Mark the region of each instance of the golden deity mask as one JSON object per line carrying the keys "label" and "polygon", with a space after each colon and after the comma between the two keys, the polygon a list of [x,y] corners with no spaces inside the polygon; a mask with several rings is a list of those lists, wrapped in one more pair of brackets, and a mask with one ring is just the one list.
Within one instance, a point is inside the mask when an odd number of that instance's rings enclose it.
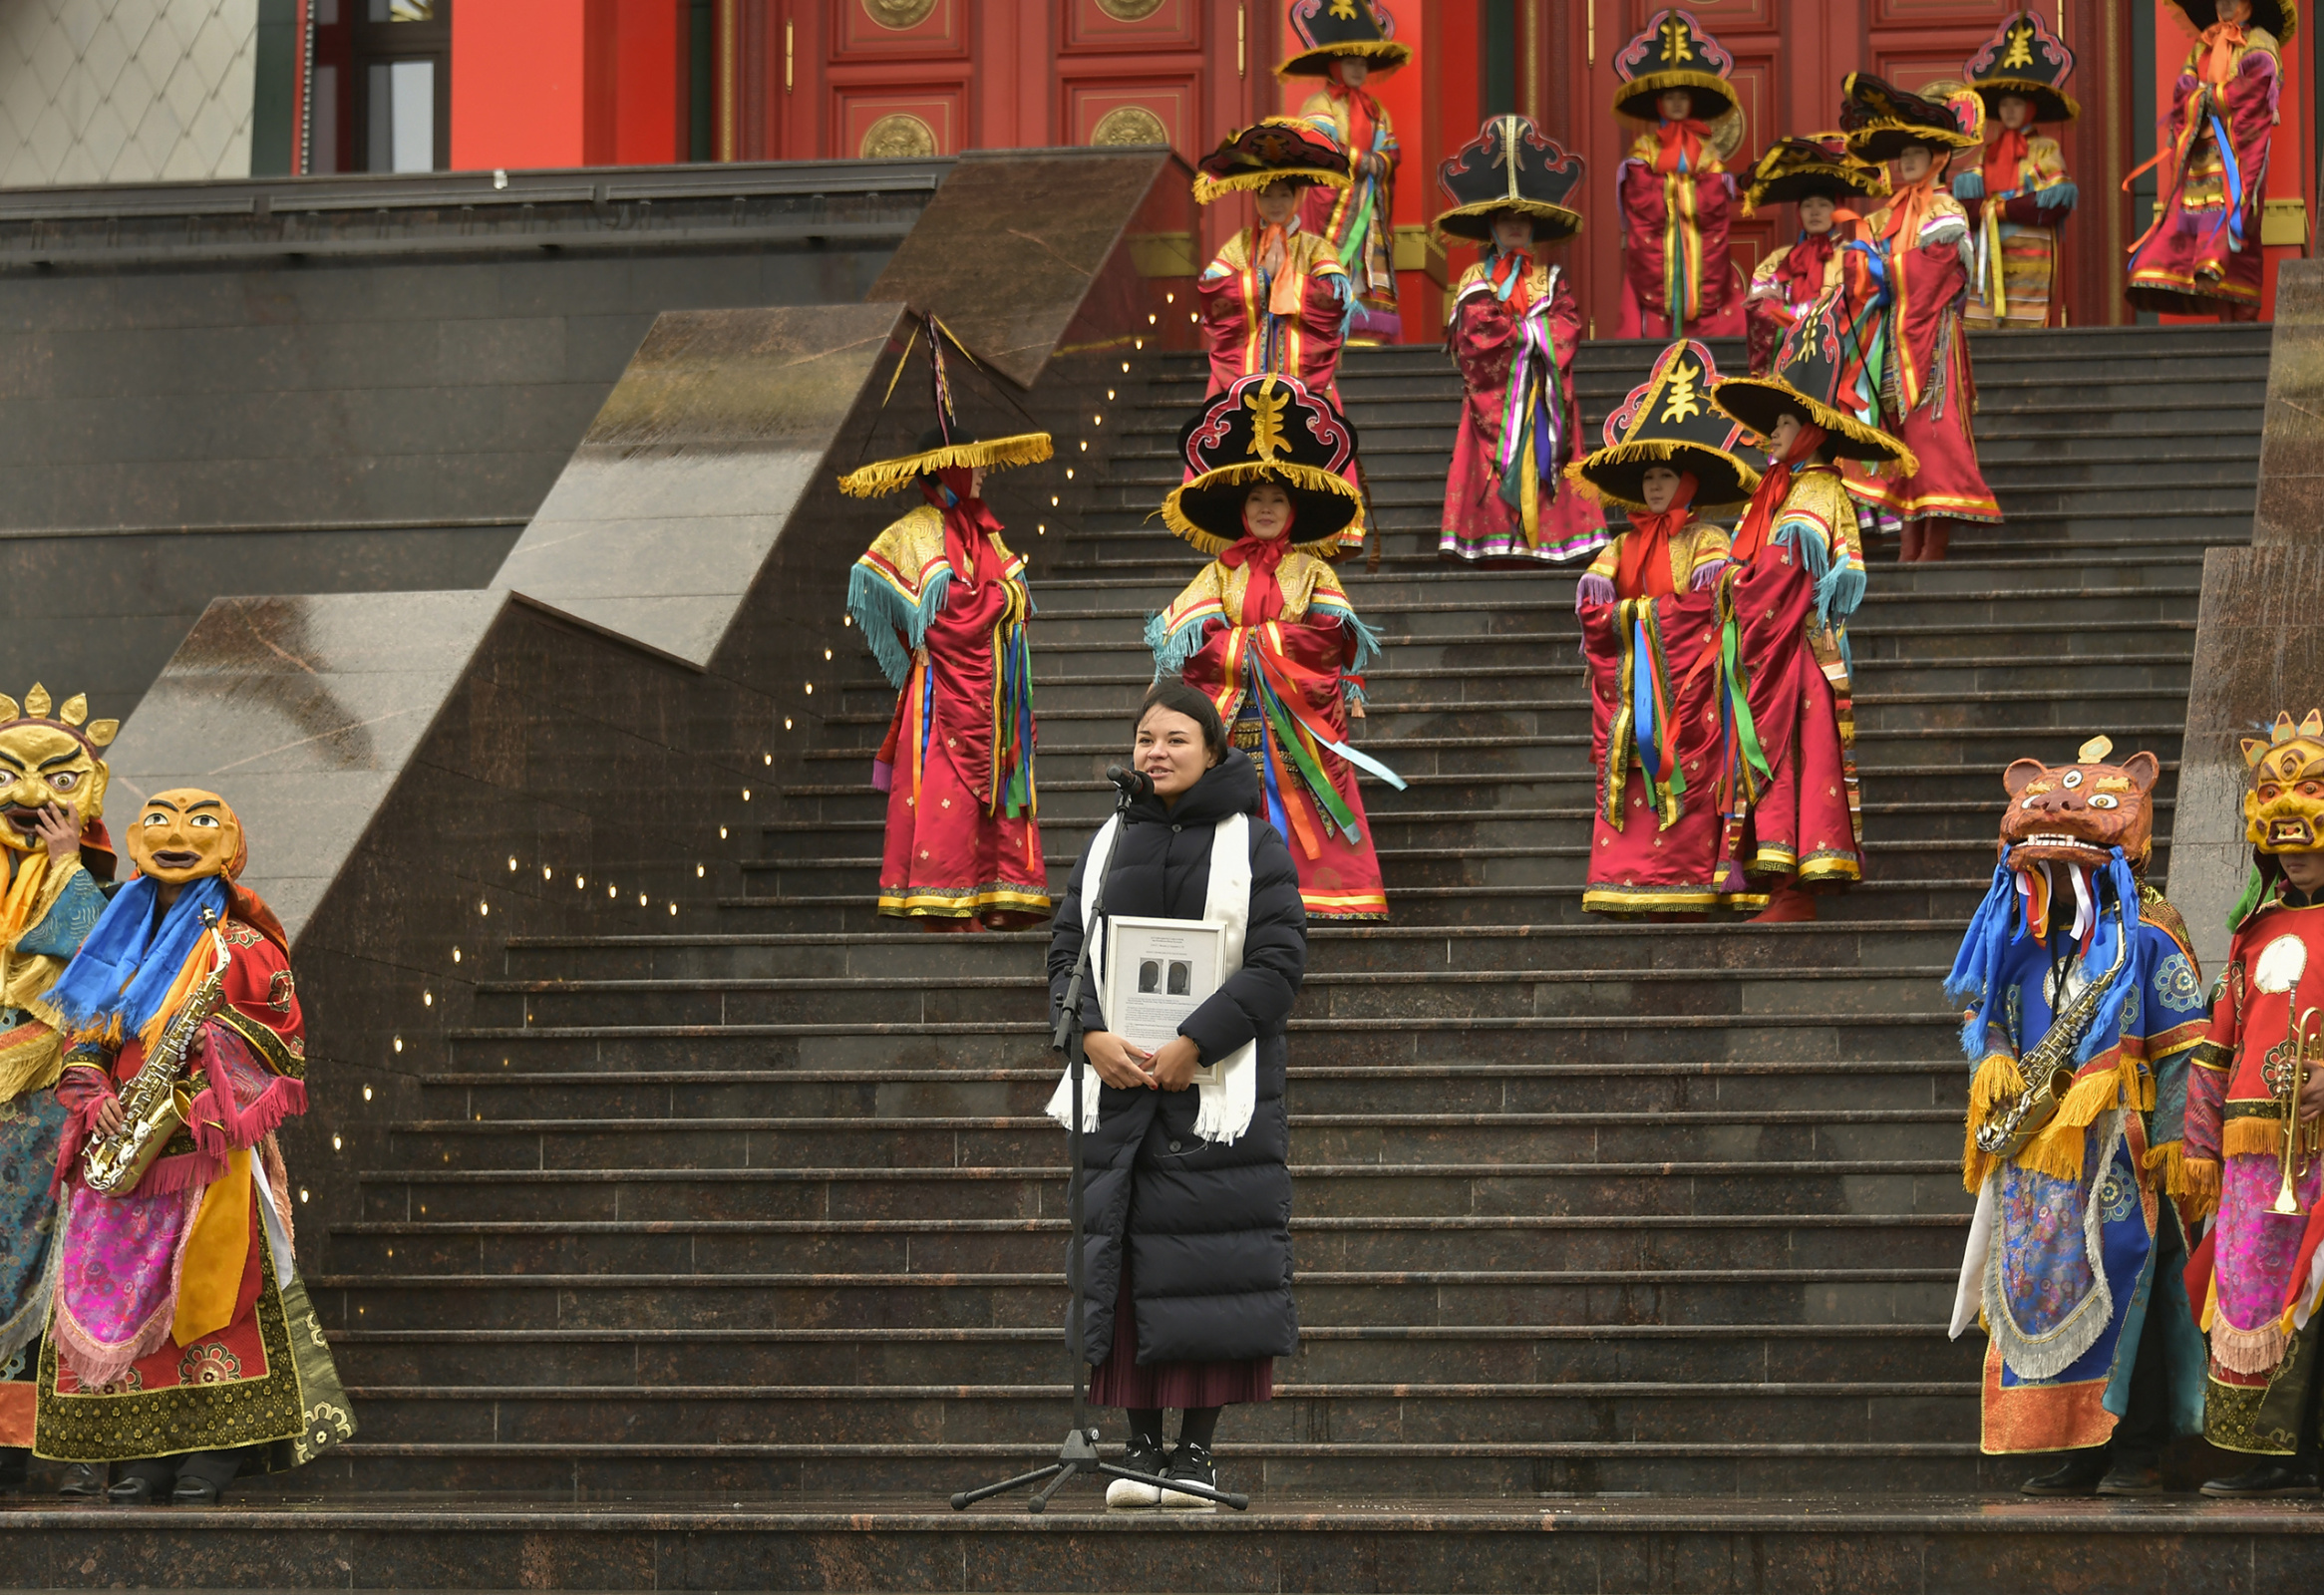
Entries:
{"label": "golden deity mask", "polygon": [[238,816],[218,794],[192,789],[172,789],[148,798],[127,837],[128,852],[142,873],[165,883],[181,884],[213,875],[237,876],[246,860],[246,846]]}
{"label": "golden deity mask", "polygon": [[2267,738],[2244,737],[2241,746],[2253,783],[2244,799],[2247,841],[2264,853],[2303,853],[2324,850],[2324,711],[2311,709],[2296,726],[2288,712],[2279,713]]}
{"label": "golden deity mask", "polygon": [[110,772],[99,751],[111,744],[120,726],[116,720],[88,721],[86,696],[75,695],[53,711],[46,689],[36,682],[21,704],[0,693],[0,844],[22,851],[42,846],[36,825],[42,811],[52,803],[73,812],[85,837],[101,820]]}

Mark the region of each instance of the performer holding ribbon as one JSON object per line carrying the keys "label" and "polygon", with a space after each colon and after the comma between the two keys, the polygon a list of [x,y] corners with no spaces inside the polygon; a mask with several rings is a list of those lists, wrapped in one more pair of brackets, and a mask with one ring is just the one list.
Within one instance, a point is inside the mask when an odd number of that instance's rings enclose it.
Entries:
{"label": "performer holding ribbon", "polygon": [[1943,184],[1947,154],[1981,144],[1982,104],[1966,92],[1950,105],[1908,94],[1864,73],[1846,79],[1840,122],[1851,153],[1865,160],[1890,162],[1892,198],[1865,219],[1843,262],[1850,356],[1844,379],[1851,416],[1897,438],[1908,449],[1917,469],[1850,476],[1850,490],[1904,527],[1899,557],[1904,562],[1943,560],[1955,522],[1999,524],[2002,512],[1979,468],[1971,429],[1976,393],[1962,317],[1973,262],[1966,213]]}
{"label": "performer holding ribbon", "polygon": [[1379,650],[1378,637],[1360,621],[1325,557],[1356,504],[1342,473],[1356,445],[1355,432],[1334,407],[1289,378],[1242,378],[1183,427],[1178,444],[1190,478],[1164,499],[1163,519],[1212,560],[1146,630],[1160,680],[1179,678],[1209,696],[1238,747],[1259,766],[1269,819],[1290,840],[1309,919],[1385,919],[1388,903],[1355,772],[1360,769],[1401,790],[1401,778],[1348,743],[1349,722],[1363,717],[1363,671]]}
{"label": "performer holding ribbon", "polygon": [[1763,206],[1790,202],[1796,206],[1800,231],[1795,241],[1776,247],[1754,270],[1746,301],[1750,371],[1763,376],[1772,366],[1784,338],[1815,303],[1839,286],[1841,253],[1860,218],[1851,206],[1858,198],[1877,198],[1888,193],[1887,177],[1882,168],[1848,155],[1842,135],[1826,133],[1784,140],[1769,148],[1754,165],[1744,194],[1743,215],[1752,216]]}
{"label": "performer holding ribbon", "polygon": [[1345,153],[1347,187],[1310,186],[1301,197],[1302,230],[1326,242],[1350,275],[1355,300],[1348,335],[1357,342],[1396,343],[1403,339],[1395,266],[1393,191],[1400,151],[1388,112],[1365,87],[1374,74],[1389,72],[1410,62],[1411,47],[1394,39],[1394,19],[1378,0],[1294,0],[1288,17],[1300,47],[1275,70],[1279,79],[1322,77],[1325,85],[1304,102],[1299,113]]}
{"label": "performer holding ribbon", "polygon": [[1974,259],[1966,321],[1971,326],[2043,327],[2049,323],[2057,276],[2059,228],[2079,198],[2057,142],[2030,131],[2039,123],[2071,124],[2079,110],[2063,89],[2074,68],[2074,56],[2037,13],[2027,8],[2007,17],[1996,34],[1966,65],[1968,84],[1984,104],[1987,135],[1980,165],[1956,173],[1951,187],[1971,220]]}
{"label": "performer holding ribbon", "polygon": [[1577,236],[1583,220],[1569,202],[1585,167],[1521,117],[1505,116],[1487,122],[1477,138],[1440,166],[1439,183],[1454,205],[1435,220],[1440,235],[1485,243],[1485,255],[1461,279],[1447,325],[1447,341],[1468,389],[1446,490],[1440,553],[1446,557],[1494,566],[1571,560],[1607,540],[1598,503],[1563,478],[1580,448],[1582,425],[1571,369],[1583,322],[1563,266],[1537,263],[1532,250]]}
{"label": "performer holding ribbon", "polygon": [[[5,859],[6,891],[0,898],[0,1491],[24,1485],[35,1435],[38,1369],[57,1271],[55,1168],[68,1113],[54,1091],[63,1065],[62,1017],[43,997],[95,925],[111,892],[116,860],[102,817],[110,772],[101,754],[119,728],[113,720],[89,721],[87,699],[77,695],[58,707],[36,682],[22,704],[0,695],[0,859]],[[66,1480],[68,1493],[90,1493],[85,1468]]]}
{"label": "performer holding ribbon", "polygon": [[2260,218],[2282,79],[2281,52],[2298,27],[2294,0],[2172,0],[2198,36],[2172,88],[2164,148],[2124,181],[2124,191],[2149,166],[2163,166],[2162,197],[2154,223],[2132,248],[2127,298],[2136,309],[2186,315],[2215,314],[2220,321],[2256,321],[2262,299]]}
{"label": "performer holding ribbon", "polygon": [[69,1112],[55,1176],[65,1193],[58,1286],[40,1373],[37,1452],[50,1458],[117,1468],[108,1495],[118,1503],[213,1504],[241,1469],[297,1465],[354,1435],[354,1420],[294,1264],[290,1186],[274,1131],[307,1108],[303,1020],[284,932],[265,902],[237,881],[248,851],[237,815],[217,794],[179,788],[148,798],[126,839],[140,875],[119,891],[46,999],[72,1037],[56,1095]]}
{"label": "performer holding ribbon", "polygon": [[2151,855],[2158,759],[2146,751],[2113,765],[2110,739],[2094,738],[2065,766],[2020,759],[2005,771],[2000,860],[1946,982],[1947,997],[1967,1008],[1961,1044],[1973,1067],[1963,1159],[1964,1186],[1978,1198],[1949,1326],[1955,1339],[1982,1320],[1990,1339],[1983,1370],[1982,1446],[1987,1454],[2065,1453],[2059,1464],[2021,1486],[2035,1495],[2145,1495],[2159,1492],[2158,1455],[2171,1438],[2196,1429],[2203,1353],[2180,1282],[2185,1253],[2179,1214],[2165,1197],[2186,1189],[2177,1159],[2188,1095],[2188,1059],[2204,1034],[2202,988],[2182,921],[2143,876]]}
{"label": "performer holding ribbon", "polygon": [[948,335],[931,316],[920,331],[928,340],[937,424],[922,435],[915,453],[866,465],[839,479],[841,491],[864,498],[915,485],[926,500],[884,528],[850,571],[846,609],[898,696],[894,717],[874,765],[874,786],[889,795],[877,910],[938,931],[1018,928],[1048,917],[1050,905],[1038,824],[1031,656],[1025,628],[1034,610],[1021,557],[1002,542],[1002,525],[981,496],[987,472],[1051,459],[1051,435],[1037,432],[979,441],[955,421],[942,346]]}
{"label": "performer holding ribbon", "polygon": [[1736,181],[1722,163],[1744,142],[1744,119],[1727,78],[1734,60],[1688,11],[1667,8],[1650,17],[1645,28],[1613,60],[1620,81],[1612,107],[1618,120],[1638,130],[1629,157],[1617,167],[1615,188],[1625,230],[1622,241],[1624,285],[1615,334],[1620,339],[1743,336],[1745,285],[1730,258],[1729,233],[1737,201]]}
{"label": "performer holding ribbon", "polygon": [[2311,709],[2299,723],[2280,713],[2266,736],[2241,740],[2251,782],[2242,801],[2253,868],[2233,914],[2227,963],[2188,1084],[2182,1165],[2190,1197],[2216,1216],[2187,1273],[2188,1292],[2209,1335],[2210,1358],[2203,1416],[2204,1438],[2217,1447],[2253,1458],[2249,1467],[2203,1484],[2206,1495],[2240,1497],[2315,1492],[2318,1480],[2318,1351],[2324,1332],[2315,1315],[2324,1283],[2324,1156],[2319,1153],[2319,1115],[2324,1109],[2324,714]]}

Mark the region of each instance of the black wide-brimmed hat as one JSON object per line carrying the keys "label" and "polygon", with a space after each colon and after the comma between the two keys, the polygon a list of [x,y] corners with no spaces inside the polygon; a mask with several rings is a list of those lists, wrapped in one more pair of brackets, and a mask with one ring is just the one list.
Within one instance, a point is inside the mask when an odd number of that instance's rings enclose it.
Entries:
{"label": "black wide-brimmed hat", "polygon": [[1274,69],[1279,78],[1328,76],[1331,61],[1348,56],[1368,59],[1376,70],[1392,70],[1410,61],[1411,47],[1394,39],[1395,20],[1377,0],[1294,0],[1289,13],[1290,24],[1299,41],[1299,48]]}
{"label": "black wide-brimmed hat", "polygon": [[1708,122],[1736,106],[1735,92],[1728,79],[1734,64],[1731,54],[1686,10],[1671,7],[1651,15],[1644,29],[1615,56],[1613,65],[1619,81],[1612,107],[1617,115],[1648,122],[1660,120],[1652,100],[1665,90],[1684,88],[1695,92],[1695,119]]}
{"label": "black wide-brimmed hat", "polygon": [[912,453],[866,464],[838,478],[839,490],[852,496],[871,497],[894,491],[940,470],[977,467],[989,471],[1047,461],[1053,457],[1052,435],[1042,431],[981,440],[956,421],[944,353],[946,342],[959,346],[937,317],[925,316],[899,358],[897,376],[922,335],[927,341],[936,423],[922,432]]}
{"label": "black wide-brimmed hat", "polygon": [[1361,505],[1356,488],[1344,478],[1358,448],[1355,429],[1331,402],[1288,376],[1264,373],[1243,377],[1205,404],[1179,431],[1179,458],[1194,477],[1167,494],[1161,512],[1172,531],[1213,557],[1244,535],[1243,502],[1254,482],[1275,481],[1286,489],[1294,505],[1293,547],[1326,559],[1339,551],[1339,534],[1357,518]]}
{"label": "black wide-brimmed hat", "polygon": [[1691,507],[1699,510],[1745,503],[1759,484],[1759,473],[1737,455],[1741,427],[1712,403],[1711,390],[1720,381],[1711,352],[1698,340],[1679,340],[1667,346],[1647,378],[1604,423],[1604,446],[1567,468],[1568,478],[1587,484],[1604,501],[1627,509],[1646,510],[1641,480],[1648,468],[1664,467],[1696,477],[1698,485]]}
{"label": "black wide-brimmed hat", "polygon": [[1348,188],[1350,181],[1346,152],[1332,136],[1304,118],[1275,116],[1229,134],[1214,151],[1199,162],[1192,192],[1197,202],[1207,204],[1234,191],[1257,191],[1277,181]]}
{"label": "black wide-brimmed hat", "polygon": [[1521,116],[1503,115],[1487,121],[1476,138],[1439,165],[1438,178],[1441,189],[1455,204],[1435,219],[1439,234],[1490,243],[1494,216],[1507,212],[1532,218],[1535,243],[1553,243],[1576,235],[1583,227],[1583,215],[1567,201],[1585,174],[1585,163],[1579,154],[1568,154]]}
{"label": "black wide-brimmed hat", "polygon": [[[2290,42],[2298,27],[2297,0],[2253,0],[2249,27],[2265,30],[2281,45]],[[2172,0],[2198,35],[2217,21],[2216,0]]]}
{"label": "black wide-brimmed hat", "polygon": [[1905,92],[1870,74],[1854,73],[1845,78],[1838,123],[1850,153],[1867,161],[1890,161],[1908,147],[1919,145],[1941,155],[1981,144],[1981,133],[1966,131],[1960,111],[1940,101]]}
{"label": "black wide-brimmed hat", "polygon": [[1998,100],[2005,95],[2015,95],[2030,102],[2035,123],[2070,123],[2078,118],[2078,106],[2063,90],[2076,65],[2072,52],[2035,11],[2026,8],[2006,18],[1994,36],[1964,66],[1969,88],[1979,95],[1988,114],[1998,118]]}
{"label": "black wide-brimmed hat", "polygon": [[1843,345],[1834,304],[1827,299],[1815,305],[1789,333],[1768,376],[1744,376],[1720,380],[1711,389],[1715,408],[1765,441],[1783,414],[1795,411],[1829,435],[1824,451],[1835,459],[1901,462],[1906,476],[1918,473],[1916,457],[1896,437],[1861,422],[1840,407],[1840,385],[1845,366]]}
{"label": "black wide-brimmed hat", "polygon": [[1765,151],[1751,170],[1745,189],[1744,213],[1751,216],[1762,206],[1821,196],[1840,201],[1855,197],[1876,198],[1887,195],[1890,186],[1884,168],[1849,155],[1843,135],[1834,132],[1783,139]]}

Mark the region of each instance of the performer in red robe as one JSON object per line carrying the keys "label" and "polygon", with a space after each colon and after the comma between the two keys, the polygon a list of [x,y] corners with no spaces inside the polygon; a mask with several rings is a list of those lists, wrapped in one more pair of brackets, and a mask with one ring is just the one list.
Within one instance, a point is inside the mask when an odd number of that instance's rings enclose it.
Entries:
{"label": "performer in red robe", "polygon": [[1617,168],[1615,186],[1623,224],[1623,290],[1614,336],[1628,338],[1743,336],[1745,286],[1730,259],[1729,232],[1738,200],[1736,183],[1723,164],[1745,139],[1744,119],[1726,77],[1733,59],[1685,10],[1668,9],[1656,13],[1613,61],[1620,83],[1613,106],[1616,118],[1637,131],[1629,157]]}
{"label": "performer in red robe", "polygon": [[1356,441],[1353,429],[1329,403],[1288,379],[1260,374],[1208,402],[1181,430],[1179,445],[1190,478],[1165,499],[1162,516],[1175,532],[1214,558],[1146,630],[1160,680],[1175,675],[1213,699],[1233,741],[1259,768],[1268,816],[1289,841],[1310,920],[1386,919],[1387,897],[1356,776],[1359,769],[1401,790],[1402,779],[1350,743],[1350,721],[1363,718],[1363,671],[1378,651],[1378,638],[1357,617],[1344,589],[1324,560],[1357,504],[1343,473]]}
{"label": "performer in red robe", "polygon": [[2261,303],[2261,213],[2282,77],[2281,52],[2296,31],[2297,13],[2290,0],[2173,0],[2198,36],[2173,86],[2166,145],[2149,164],[2164,164],[2163,196],[2154,223],[2133,248],[2127,297],[2137,309],[2187,315],[2215,314],[2222,321],[2255,321]]}
{"label": "performer in red robe", "polygon": [[1394,39],[1395,21],[1377,0],[1295,0],[1288,17],[1300,47],[1275,70],[1279,79],[1322,78],[1324,86],[1308,97],[1299,112],[1346,153],[1347,187],[1311,186],[1302,197],[1300,213],[1303,230],[1327,242],[1349,273],[1355,302],[1348,334],[1354,342],[1399,343],[1403,335],[1395,267],[1393,191],[1401,152],[1387,110],[1365,87],[1373,76],[1398,69],[1411,59],[1411,47]]}
{"label": "performer in red robe", "polygon": [[981,489],[988,471],[1051,459],[1053,441],[1045,432],[978,441],[953,420],[938,326],[931,316],[924,325],[933,367],[938,420],[912,455],[872,463],[839,479],[841,491],[866,498],[914,484],[926,500],[884,529],[850,570],[846,609],[899,698],[874,768],[873,785],[889,795],[877,910],[939,930],[1012,929],[1039,922],[1051,912],[1038,827],[1030,651],[1025,629],[1033,611],[1021,556],[1008,549]]}
{"label": "performer in red robe", "polygon": [[1440,546],[1443,557],[1500,567],[1569,560],[1602,545],[1606,538],[1599,504],[1563,477],[1581,447],[1582,421],[1573,386],[1572,363],[1583,322],[1563,266],[1538,264],[1532,250],[1577,235],[1583,219],[1568,201],[1584,174],[1582,159],[1562,151],[1520,116],[1495,117],[1439,170],[1439,183],[1455,204],[1436,219],[1439,234],[1486,243],[1485,257],[1462,277],[1447,326],[1447,342],[1468,388],[1446,489]]}
{"label": "performer in red robe", "polygon": [[2063,89],[2074,68],[2074,56],[2038,12],[2027,8],[2012,14],[1966,66],[1970,89],[1982,99],[1989,136],[1979,165],[1955,174],[1952,189],[1969,209],[1976,262],[1966,320],[1972,326],[2042,327],[2049,323],[2057,283],[2060,227],[2079,199],[2057,141],[2032,131],[2038,123],[2071,124],[2079,109]]}
{"label": "performer in red robe", "polygon": [[1750,371],[1759,376],[1771,369],[1784,338],[1814,303],[1839,285],[1841,253],[1860,218],[1854,202],[1887,194],[1885,171],[1847,154],[1843,137],[1834,133],[1780,140],[1756,161],[1744,194],[1743,214],[1750,217],[1769,204],[1793,203],[1797,208],[1800,231],[1794,242],[1777,246],[1754,270],[1746,300]]}
{"label": "performer in red robe", "polygon": [[1918,465],[1909,475],[1892,466],[1878,475],[1850,474],[1851,491],[1903,525],[1900,561],[1943,560],[1955,522],[1999,524],[2002,512],[1979,468],[1972,429],[1976,393],[1962,317],[1973,262],[1966,213],[1944,184],[1948,153],[1977,148],[1981,142],[1982,105],[1969,93],[1948,105],[1906,94],[1864,73],[1846,79],[1840,122],[1851,152],[1863,160],[1890,162],[1892,198],[1862,221],[1863,250],[1850,250],[1843,266],[1853,370],[1845,374],[1846,409],[1856,420],[1899,439]]}

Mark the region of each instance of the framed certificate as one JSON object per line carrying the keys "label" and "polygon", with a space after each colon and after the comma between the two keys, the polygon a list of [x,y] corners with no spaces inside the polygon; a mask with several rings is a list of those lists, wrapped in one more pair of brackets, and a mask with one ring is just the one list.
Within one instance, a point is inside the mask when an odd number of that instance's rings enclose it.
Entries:
{"label": "framed certificate", "polygon": [[[1179,1024],[1215,992],[1222,981],[1223,927],[1216,922],[1108,916],[1106,939],[1107,966],[1101,982],[1100,1005],[1109,1029],[1150,1054],[1177,1037]],[[1213,1062],[1195,1071],[1194,1082],[1215,1084],[1217,1067]]]}

